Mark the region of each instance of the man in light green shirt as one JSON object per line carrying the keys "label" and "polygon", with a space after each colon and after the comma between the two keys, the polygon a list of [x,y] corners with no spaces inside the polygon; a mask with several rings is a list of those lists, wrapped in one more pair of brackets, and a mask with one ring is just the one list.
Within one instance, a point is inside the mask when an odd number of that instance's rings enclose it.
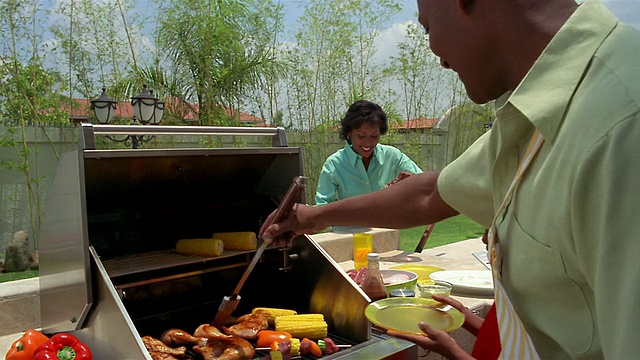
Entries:
{"label": "man in light green shirt", "polygon": [[[475,1],[419,0],[420,21],[429,32],[431,49],[441,58],[442,66],[456,70],[471,99],[479,103],[497,99],[497,118],[492,129],[440,173],[415,175],[385,190],[317,208],[299,206],[294,214],[283,222],[261,230],[264,236],[273,236],[287,230],[306,234],[340,218],[343,224],[402,228],[431,223],[461,212],[488,228],[508,189],[535,129],[545,140],[503,212],[497,216],[497,231],[503,256],[502,282],[541,359],[635,359],[640,353],[640,322],[636,314],[640,298],[640,271],[636,262],[640,252],[640,197],[636,196],[640,175],[640,31],[621,23],[596,0],[588,0],[581,5],[565,0],[499,0]],[[401,336],[453,359],[470,358],[442,332],[421,324],[428,337]]]}
{"label": "man in light green shirt", "polygon": [[634,199],[640,179],[640,64],[640,32],[621,24],[597,2],[586,1],[574,14],[556,35],[516,90],[497,100],[497,120],[492,131],[473,145],[466,153],[443,170],[437,183],[440,194],[447,204],[488,226],[507,190],[521,158],[535,128],[543,135],[545,142],[497,225],[501,245],[504,252],[503,281],[510,298],[542,358],[631,358],[639,354],[633,340],[640,332],[640,321],[631,320],[640,302],[640,272],[636,260],[640,253],[640,222],[634,216],[640,212],[640,198]]}

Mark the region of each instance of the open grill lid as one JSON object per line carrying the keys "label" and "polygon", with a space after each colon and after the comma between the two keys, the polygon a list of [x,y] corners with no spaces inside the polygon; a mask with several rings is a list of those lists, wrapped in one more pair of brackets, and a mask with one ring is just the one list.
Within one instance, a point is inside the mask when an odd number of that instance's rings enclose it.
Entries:
{"label": "open grill lid", "polygon": [[[169,251],[178,239],[210,237],[215,231],[258,231],[261,222],[278,204],[294,176],[303,175],[301,148],[288,146],[282,128],[259,128],[148,126],[116,126],[83,124],[79,136],[80,150],[61,155],[49,198],[49,203],[39,243],[42,325],[53,332],[77,330],[83,326],[83,321],[93,304],[89,251],[89,246],[93,246],[102,260],[156,251]],[[150,134],[262,136],[271,137],[273,146],[248,148],[95,150],[95,134]]]}

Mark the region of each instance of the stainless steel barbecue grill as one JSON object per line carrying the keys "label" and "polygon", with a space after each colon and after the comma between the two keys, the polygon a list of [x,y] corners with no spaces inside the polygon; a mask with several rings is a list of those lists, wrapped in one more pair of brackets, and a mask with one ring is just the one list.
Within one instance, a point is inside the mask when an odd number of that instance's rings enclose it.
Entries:
{"label": "stainless steel barbecue grill", "polygon": [[[151,359],[140,338],[146,335],[157,337],[170,327],[192,332],[200,324],[211,322],[224,296],[231,293],[256,251],[226,251],[219,257],[188,256],[176,253],[174,247],[178,239],[211,237],[214,232],[235,231],[258,231],[261,223],[278,205],[295,176],[303,175],[302,149],[288,146],[283,128],[246,128],[148,126],[133,130],[147,134],[265,136],[272,138],[272,146],[210,149],[96,150],[95,135],[132,134],[132,126],[112,126],[83,124],[79,138],[80,150],[62,155],[55,177],[39,246],[42,331],[49,334],[63,331],[72,332],[89,345],[97,359]],[[258,306],[296,309],[300,313],[323,313],[329,326],[329,335],[336,343],[353,345],[325,359],[415,358],[418,349],[413,344],[373,331],[363,312],[369,300],[323,249],[308,236],[297,236],[289,248],[268,248],[241,290],[242,299],[233,315],[239,316]],[[302,193],[299,202],[306,202]]]}

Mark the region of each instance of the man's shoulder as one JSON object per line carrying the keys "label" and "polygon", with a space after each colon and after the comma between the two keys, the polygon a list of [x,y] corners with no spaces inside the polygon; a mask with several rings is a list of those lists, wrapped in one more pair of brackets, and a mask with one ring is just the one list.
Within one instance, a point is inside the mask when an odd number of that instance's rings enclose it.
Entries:
{"label": "man's shoulder", "polygon": [[[625,91],[631,98],[635,100],[636,104],[640,103],[640,66],[638,62],[640,58],[640,30],[626,24],[619,23],[606,40],[593,56],[600,62],[595,64],[595,70],[599,69],[610,74],[624,87]],[[606,91],[604,83],[601,90]]]}

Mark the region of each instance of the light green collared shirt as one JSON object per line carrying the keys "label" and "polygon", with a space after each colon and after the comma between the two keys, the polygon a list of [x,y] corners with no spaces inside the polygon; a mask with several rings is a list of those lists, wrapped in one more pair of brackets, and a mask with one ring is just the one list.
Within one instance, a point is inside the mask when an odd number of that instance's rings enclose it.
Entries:
{"label": "light green collared shirt", "polygon": [[498,235],[503,253],[503,283],[514,306],[530,335],[542,359],[634,359],[640,354],[640,321],[637,313],[640,302],[640,231],[638,186],[640,181],[640,31],[621,23],[596,0],[586,0],[553,39],[516,90],[496,103],[504,103],[498,110],[493,129],[478,140],[462,155],[442,171],[437,187],[443,199],[455,209],[488,227],[510,184],[535,128],[544,136],[545,141],[504,212],[497,217]]}
{"label": "light green collared shirt", "polygon": [[378,144],[374,149],[371,161],[367,170],[365,170],[362,157],[353,150],[348,143],[344,147],[328,157],[324,164],[319,177],[315,200],[317,206],[354,196],[368,193],[382,189],[384,185],[392,181],[403,171],[415,174],[423,172],[409,157],[393,146]]}

